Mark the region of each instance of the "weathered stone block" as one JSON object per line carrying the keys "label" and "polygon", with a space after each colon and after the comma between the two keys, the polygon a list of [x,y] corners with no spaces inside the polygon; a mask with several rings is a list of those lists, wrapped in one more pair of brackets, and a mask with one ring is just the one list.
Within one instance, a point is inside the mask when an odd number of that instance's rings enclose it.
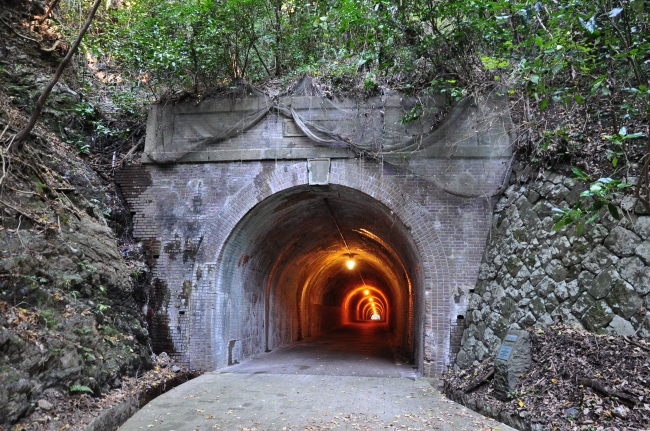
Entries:
{"label": "weathered stone block", "polygon": [[537,268],[530,276],[530,282],[533,286],[537,286],[546,276],[546,272],[541,268]]}
{"label": "weathered stone block", "polygon": [[617,280],[612,289],[610,294],[606,298],[608,303],[616,313],[625,318],[629,318],[638,312],[638,311],[643,305],[643,298],[637,294],[637,293],[631,285],[623,280]]}
{"label": "weathered stone block", "polygon": [[614,267],[608,267],[601,272],[596,276],[587,290],[595,299],[601,299],[606,297],[609,293],[613,284],[621,278],[618,273]]}
{"label": "weathered stone block", "polygon": [[588,256],[592,249],[592,245],[583,237],[581,236],[576,238],[572,241],[570,249],[561,257],[562,261],[565,266],[570,266],[578,264],[582,262]]}
{"label": "weathered stone block", "polygon": [[534,324],[536,320],[535,316],[529,311],[520,319],[519,323],[521,327],[526,328]]}
{"label": "weathered stone block", "polygon": [[643,261],[646,265],[650,265],[650,240],[646,240],[638,246],[635,250],[636,255],[638,255]]}
{"label": "weathered stone block", "polygon": [[583,292],[581,296],[576,300],[572,306],[572,313],[578,317],[581,318],[589,307],[594,304],[595,300],[589,293]]}
{"label": "weathered stone block", "polygon": [[496,268],[492,265],[487,263],[482,263],[479,269],[479,273],[478,278],[481,280],[489,280],[487,281],[494,279],[496,276],[497,272]]}
{"label": "weathered stone block", "polygon": [[572,313],[571,305],[567,301],[559,305],[550,313],[554,320],[557,319],[563,323],[570,326],[582,328],[583,327],[581,323]]}
{"label": "weathered stone block", "polygon": [[536,287],[536,292],[539,296],[544,297],[548,296],[552,292],[555,290],[555,281],[548,276],[541,280]]}
{"label": "weathered stone block", "polygon": [[614,265],[618,262],[619,258],[602,245],[597,245],[587,259],[582,264],[584,268],[594,273],[598,273],[604,268],[609,266]]}
{"label": "weathered stone block", "polygon": [[544,302],[541,297],[536,297],[531,300],[531,301],[529,306],[530,310],[537,320],[541,315],[545,313],[546,310]]}
{"label": "weathered stone block", "polygon": [[634,225],[635,231],[643,240],[650,238],[650,216],[639,216]]}
{"label": "weathered stone block", "polygon": [[533,190],[529,190],[527,195],[527,199],[534,205],[540,198],[540,194]]}
{"label": "weathered stone block", "polygon": [[550,312],[554,309],[559,305],[559,302],[557,298],[554,293],[550,293],[545,299],[544,304],[545,302],[545,308],[547,312]]}
{"label": "weathered stone block", "polygon": [[634,233],[620,226],[616,226],[605,239],[604,244],[606,247],[618,256],[629,256],[633,255],[635,250],[641,243],[641,239]]}
{"label": "weathered stone block", "polygon": [[518,288],[525,282],[529,280],[531,274],[527,267],[524,265],[512,280],[512,285],[517,288]]}
{"label": "weathered stone block", "polygon": [[579,275],[577,279],[580,290],[583,291],[587,289],[591,284],[592,283],[595,276],[594,274],[588,271],[582,271]]}
{"label": "weathered stone block", "polygon": [[564,281],[567,276],[567,268],[563,265],[561,261],[554,258],[546,267],[546,272],[553,280],[557,282]]}
{"label": "weathered stone block", "polygon": [[559,299],[560,301],[564,301],[569,298],[569,291],[568,291],[566,282],[562,281],[562,282],[556,284],[555,290],[554,291],[555,297]]}
{"label": "weathered stone block", "polygon": [[553,319],[549,313],[545,313],[536,321],[535,326],[541,327],[550,325],[554,323]]}
{"label": "weathered stone block", "polygon": [[595,332],[607,326],[612,320],[615,314],[605,300],[601,300],[596,302],[587,309],[581,320],[586,329]]}
{"label": "weathered stone block", "polygon": [[[567,291],[571,299],[575,299],[580,293],[580,288],[578,280],[572,280],[571,282],[567,283]],[[557,296],[557,291],[556,294]]]}
{"label": "weathered stone block", "polygon": [[629,282],[634,286],[642,287],[647,286],[650,290],[650,268],[646,268],[643,262],[637,256],[622,259],[618,262],[617,267],[618,271],[622,278]]}
{"label": "weathered stone block", "polygon": [[609,332],[616,334],[616,335],[631,336],[635,335],[635,330],[632,324],[628,321],[617,315],[615,315],[607,328]]}
{"label": "weathered stone block", "polygon": [[522,267],[523,265],[522,261],[518,258],[513,256],[514,257],[509,258],[507,262],[506,263],[507,268],[510,275],[515,276],[519,271]]}

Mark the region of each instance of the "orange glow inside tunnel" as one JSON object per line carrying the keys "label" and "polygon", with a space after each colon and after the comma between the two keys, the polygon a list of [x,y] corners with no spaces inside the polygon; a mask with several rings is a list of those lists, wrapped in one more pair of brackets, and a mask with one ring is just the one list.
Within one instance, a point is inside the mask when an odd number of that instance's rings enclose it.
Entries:
{"label": "orange glow inside tunnel", "polygon": [[345,309],[349,310],[353,309],[357,320],[371,320],[372,315],[376,314],[380,316],[382,321],[386,320],[388,316],[389,301],[383,291],[373,286],[362,285],[353,289],[346,295],[343,305]]}

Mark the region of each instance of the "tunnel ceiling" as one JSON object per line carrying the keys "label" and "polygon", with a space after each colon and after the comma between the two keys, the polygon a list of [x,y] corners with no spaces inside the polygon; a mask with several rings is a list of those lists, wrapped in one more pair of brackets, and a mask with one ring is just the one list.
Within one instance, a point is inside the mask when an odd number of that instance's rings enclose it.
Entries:
{"label": "tunnel ceiling", "polygon": [[[368,196],[348,188],[331,186],[326,188],[300,187],[264,202],[256,211],[264,217],[254,217],[263,223],[255,240],[255,248],[263,260],[268,262],[277,257],[276,271],[283,268],[304,272],[305,276],[320,279],[319,285],[328,288],[311,293],[316,297],[332,305],[342,302],[348,290],[363,283],[383,289],[388,296],[395,287],[389,282],[404,281],[403,258],[397,254],[404,249],[406,231],[399,220],[381,204]],[[351,271],[345,266],[348,259],[346,247],[337,228],[337,223],[354,258],[355,268]]]}

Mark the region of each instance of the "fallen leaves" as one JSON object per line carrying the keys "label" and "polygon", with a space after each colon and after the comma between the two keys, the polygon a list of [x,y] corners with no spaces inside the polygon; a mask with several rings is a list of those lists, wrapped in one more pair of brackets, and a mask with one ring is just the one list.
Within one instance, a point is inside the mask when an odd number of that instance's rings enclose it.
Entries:
{"label": "fallen leaves", "polygon": [[[647,403],[650,398],[650,342],[644,339],[609,335],[598,335],[579,329],[563,326],[553,326],[541,330],[531,330],[533,364],[530,370],[520,381],[511,401],[501,402],[492,397],[490,384],[486,384],[470,393],[469,397],[491,405],[495,411],[503,411],[542,424],[552,424],[555,430],[581,430],[593,425],[607,422],[609,429],[647,429],[650,418],[650,407]],[[488,370],[493,366],[494,358],[488,358],[483,362],[467,370],[446,375],[446,387],[461,390],[468,386],[479,376],[486,375]],[[592,430],[604,429],[597,426]]]}

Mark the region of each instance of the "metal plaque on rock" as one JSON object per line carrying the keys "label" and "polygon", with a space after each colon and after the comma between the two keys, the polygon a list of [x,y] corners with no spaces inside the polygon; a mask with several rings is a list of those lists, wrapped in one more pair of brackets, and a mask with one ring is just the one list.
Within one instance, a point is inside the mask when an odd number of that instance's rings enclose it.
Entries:
{"label": "metal plaque on rock", "polygon": [[508,360],[512,351],[512,346],[505,346],[505,345],[501,347],[497,356],[497,360],[498,359],[506,361]]}

